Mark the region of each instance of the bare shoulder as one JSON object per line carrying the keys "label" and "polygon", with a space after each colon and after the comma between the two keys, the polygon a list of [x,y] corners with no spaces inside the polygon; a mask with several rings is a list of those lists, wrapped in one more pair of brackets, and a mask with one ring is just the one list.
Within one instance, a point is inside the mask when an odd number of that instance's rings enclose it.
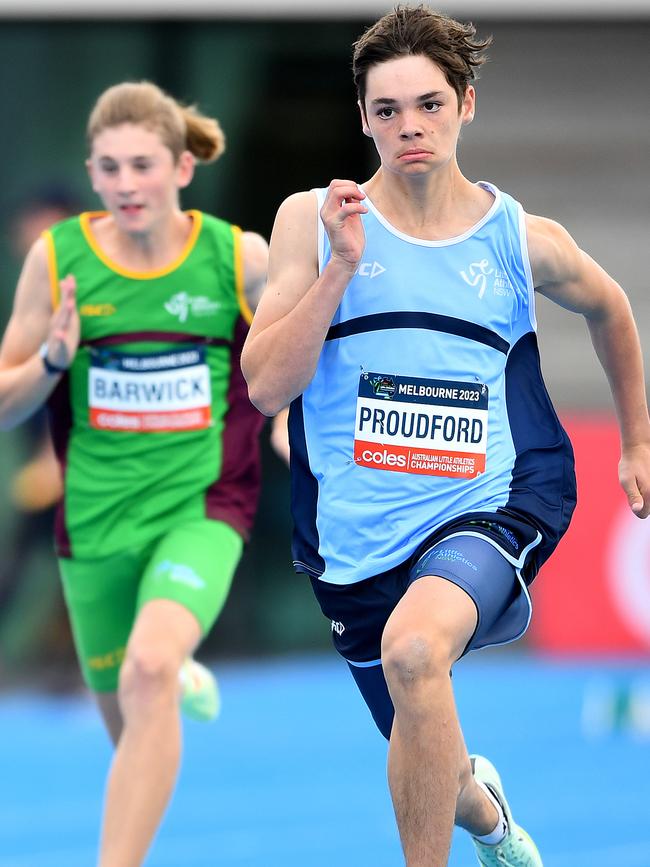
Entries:
{"label": "bare shoulder", "polygon": [[311,191],[301,191],[288,196],[281,204],[277,214],[276,223],[278,218],[282,219],[303,218],[308,220],[315,225],[316,219],[318,213],[316,192]]}
{"label": "bare shoulder", "polygon": [[552,283],[562,283],[576,279],[581,267],[582,257],[580,249],[570,234],[560,223],[544,217],[526,214],[526,226],[529,255],[534,282],[536,288]]}
{"label": "bare shoulder", "polygon": [[243,231],[241,236],[242,252],[245,267],[262,266],[265,270],[268,259],[268,243],[264,237],[256,232],[248,231]]}
{"label": "bare shoulder", "polygon": [[268,243],[262,236],[254,232],[246,231],[241,235],[244,293],[251,311],[255,311],[266,283],[268,268]]}
{"label": "bare shoulder", "polygon": [[35,306],[50,313],[52,312],[52,302],[51,279],[49,267],[49,255],[45,239],[41,236],[32,246],[26,257],[19,279],[16,292],[14,311]]}
{"label": "bare shoulder", "polygon": [[543,295],[569,310],[588,316],[599,315],[622,295],[622,289],[601,266],[583,251],[565,228],[553,220],[527,215],[526,220],[529,254],[535,289]]}
{"label": "bare shoulder", "polygon": [[271,238],[270,279],[273,279],[278,270],[293,270],[294,266],[317,268],[317,237],[318,203],[314,191],[303,191],[290,196],[283,201],[277,213]]}
{"label": "bare shoulder", "polygon": [[53,311],[51,284],[48,261],[48,252],[45,240],[40,237],[32,246],[26,258],[18,281],[12,313],[5,332],[0,353],[0,367],[5,367],[20,363],[30,356],[45,338]]}
{"label": "bare shoulder", "polygon": [[285,199],[278,209],[271,237],[269,255],[268,282],[257,309],[252,328],[253,334],[288,313],[306,293],[318,277],[318,252],[317,235],[318,203],[315,193],[307,191],[294,194]]}

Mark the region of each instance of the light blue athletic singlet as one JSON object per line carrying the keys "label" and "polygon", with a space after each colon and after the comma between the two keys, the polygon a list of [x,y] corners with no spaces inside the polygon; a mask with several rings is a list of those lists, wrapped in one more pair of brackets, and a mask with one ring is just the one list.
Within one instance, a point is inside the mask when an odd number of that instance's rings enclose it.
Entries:
{"label": "light blue athletic singlet", "polygon": [[[408,237],[390,225],[367,198],[368,212],[363,218],[367,246],[333,320],[311,384],[292,404],[289,423],[292,469],[293,552],[296,569],[335,584],[347,584],[375,576],[404,562],[437,527],[466,513],[506,510],[531,522],[548,539],[564,531],[571,512],[572,451],[542,381],[535,332],[534,292],[527,249],[524,212],[520,204],[488,183],[480,184],[495,196],[489,212],[463,235],[439,242]],[[321,271],[330,256],[328,240],[319,219],[319,262]],[[326,191],[318,190],[320,204]]]}

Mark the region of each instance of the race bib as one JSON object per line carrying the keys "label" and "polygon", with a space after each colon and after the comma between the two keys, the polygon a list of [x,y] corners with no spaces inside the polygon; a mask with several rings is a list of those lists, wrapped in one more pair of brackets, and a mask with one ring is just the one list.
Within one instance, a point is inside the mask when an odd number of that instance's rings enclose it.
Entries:
{"label": "race bib", "polygon": [[357,402],[353,458],[358,465],[380,470],[469,479],[474,478],[485,471],[488,427],[488,388],[482,383],[447,381],[365,372],[361,375]]}
{"label": "race bib", "polygon": [[205,347],[197,347],[180,351],[141,355],[133,355],[104,350],[92,349],[88,383],[89,422],[91,427],[101,430],[151,432],[189,431],[207,428],[211,423],[211,395],[210,372],[205,359]]}

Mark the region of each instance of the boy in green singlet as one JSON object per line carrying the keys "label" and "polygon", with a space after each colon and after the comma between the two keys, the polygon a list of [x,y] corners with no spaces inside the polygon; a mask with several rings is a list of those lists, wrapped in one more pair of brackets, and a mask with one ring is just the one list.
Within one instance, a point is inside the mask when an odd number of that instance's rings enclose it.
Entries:
{"label": "boy in green singlet", "polygon": [[264,419],[250,404],[238,361],[255,302],[266,280],[267,244],[262,238],[202,212],[180,209],[179,192],[191,182],[196,160],[210,162],[222,154],[225,140],[217,122],[177,103],[151,83],[118,84],[101,95],[89,118],[87,171],[106,210],[71,218],[46,231],[29,252],[19,281],[13,313],[0,350],[0,425],[5,429],[17,425],[47,401],[56,453],[64,475],[64,495],[56,519],[56,546],[79,659],[86,683],[93,691],[116,749],[108,781],[99,859],[100,867],[135,867],[142,863],[172,792],[180,761],[179,698],[191,715],[210,718],[216,711],[216,692],[210,672],[191,660],[192,653],[219,615],[254,516],[259,486],[258,437]]}

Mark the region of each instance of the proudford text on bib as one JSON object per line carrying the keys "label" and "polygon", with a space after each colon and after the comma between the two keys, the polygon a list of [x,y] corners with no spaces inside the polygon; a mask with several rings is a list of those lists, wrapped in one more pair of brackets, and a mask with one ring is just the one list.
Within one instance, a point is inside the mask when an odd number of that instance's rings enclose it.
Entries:
{"label": "proudford text on bib", "polygon": [[482,383],[438,380],[363,372],[360,378],[355,424],[354,459],[358,465],[381,470],[470,479],[485,471],[488,427],[488,388]]}
{"label": "proudford text on bib", "polygon": [[211,389],[209,368],[206,362],[204,347],[194,347],[176,351],[142,355],[128,354],[96,349],[91,350],[91,365],[89,370],[88,389],[89,419],[91,427],[102,430],[144,432],[164,432],[197,430],[209,427],[211,420]]}

